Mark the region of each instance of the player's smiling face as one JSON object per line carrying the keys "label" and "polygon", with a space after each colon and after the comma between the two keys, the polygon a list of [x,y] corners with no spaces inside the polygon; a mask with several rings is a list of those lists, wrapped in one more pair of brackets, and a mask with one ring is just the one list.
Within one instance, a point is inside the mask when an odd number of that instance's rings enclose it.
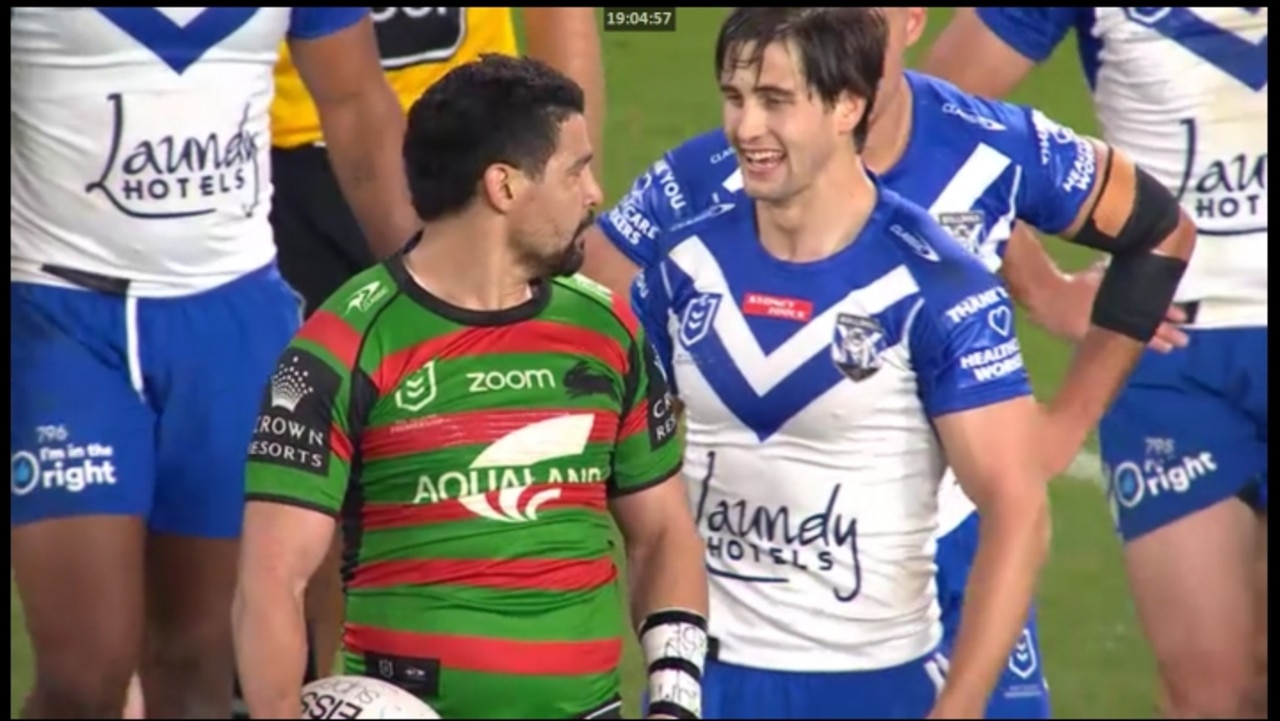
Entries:
{"label": "player's smiling face", "polygon": [[834,157],[845,158],[847,154],[838,152],[842,143],[852,149],[851,130],[840,107],[844,101],[828,104],[812,90],[807,81],[798,50],[788,43],[777,42],[770,45],[759,56],[758,64],[751,61],[756,54],[752,44],[744,44],[728,55],[720,80],[723,102],[723,121],[726,134],[736,151],[743,174],[745,192],[752,198],[767,201],[783,201],[810,187]]}

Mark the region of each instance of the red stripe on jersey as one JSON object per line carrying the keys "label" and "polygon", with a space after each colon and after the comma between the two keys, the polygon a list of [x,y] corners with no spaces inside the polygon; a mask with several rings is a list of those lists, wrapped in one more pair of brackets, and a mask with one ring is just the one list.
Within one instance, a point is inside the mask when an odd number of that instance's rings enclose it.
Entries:
{"label": "red stripe on jersey", "polygon": [[353,448],[351,441],[345,432],[336,424],[331,424],[330,437],[330,449],[332,453],[343,461],[349,464],[351,460]]}
{"label": "red stripe on jersey", "polygon": [[636,433],[644,431],[648,421],[649,405],[647,399],[642,397],[639,401],[627,414],[623,420],[621,425],[621,429],[617,436],[620,438],[627,438]]}
{"label": "red stripe on jersey", "polygon": [[371,588],[407,585],[447,584],[506,590],[564,591],[581,591],[599,588],[616,580],[617,570],[611,559],[606,557],[592,560],[546,559],[447,559],[382,561],[363,564],[356,569],[350,584],[353,588]]}
{"label": "red stripe on jersey", "polygon": [[433,634],[377,628],[347,623],[343,639],[345,648],[357,654],[369,652],[408,657],[438,659],[444,668],[486,673],[520,675],[588,675],[612,672],[621,661],[622,639],[607,639],[588,641],[524,641],[449,634]]}
{"label": "red stripe on jersey", "polygon": [[362,340],[361,334],[338,316],[329,311],[321,310],[311,316],[298,332],[298,337],[312,342],[326,349],[347,369],[354,369]]}
{"label": "red stripe on jersey", "polygon": [[625,295],[621,294],[613,294],[611,301],[611,306],[614,313],[626,329],[632,338],[638,337],[639,329],[639,323],[630,306],[629,298]]}
{"label": "red stripe on jersey", "polygon": [[[362,530],[375,531],[479,518],[456,498],[431,503],[411,504],[366,502],[362,509]],[[604,512],[607,506],[605,486],[601,483],[539,484],[527,487],[539,490],[553,488],[561,490],[558,497],[543,502],[538,508],[540,512],[548,509],[579,508]],[[482,501],[491,508],[497,509],[499,491],[495,490],[476,497],[476,501]]]}
{"label": "red stripe on jersey", "polygon": [[591,354],[614,369],[620,375],[625,375],[627,368],[627,352],[614,338],[587,328],[549,321],[531,320],[508,326],[469,328],[431,339],[386,356],[373,375],[374,383],[382,396],[395,389],[406,375],[417,371],[430,361],[491,354],[524,353],[561,353],[571,355]]}
{"label": "red stripe on jersey", "polygon": [[512,432],[535,423],[570,415],[590,414],[594,416],[589,442],[612,442],[616,437],[618,421],[616,412],[600,411],[553,409],[533,410],[493,410],[469,411],[429,416],[368,429],[361,438],[361,451],[368,461],[444,449],[450,447],[493,442]]}

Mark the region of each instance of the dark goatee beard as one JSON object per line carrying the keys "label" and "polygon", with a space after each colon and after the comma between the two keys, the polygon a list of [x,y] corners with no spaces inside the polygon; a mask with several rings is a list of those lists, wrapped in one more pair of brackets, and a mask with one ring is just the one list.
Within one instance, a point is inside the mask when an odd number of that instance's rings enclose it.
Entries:
{"label": "dark goatee beard", "polygon": [[582,266],[585,258],[584,241],[584,235],[594,222],[594,214],[589,214],[580,224],[573,234],[573,240],[559,252],[550,255],[531,257],[526,259],[531,271],[532,278],[541,279],[570,276],[578,272]]}

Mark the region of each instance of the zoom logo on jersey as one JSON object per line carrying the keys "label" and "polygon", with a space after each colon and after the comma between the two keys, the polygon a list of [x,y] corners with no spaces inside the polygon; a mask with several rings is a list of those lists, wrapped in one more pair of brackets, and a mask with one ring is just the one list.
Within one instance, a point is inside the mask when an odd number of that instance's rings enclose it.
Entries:
{"label": "zoom logo on jersey", "polygon": [[389,70],[399,69],[421,64],[446,61],[455,55],[467,36],[466,8],[450,7],[372,7],[371,12],[383,68]]}
{"label": "zoom logo on jersey", "polygon": [[330,443],[333,425],[333,408],[341,383],[340,375],[319,358],[305,350],[289,348],[271,377],[255,427],[249,450],[250,460],[284,467],[327,476],[330,460]]}
{"label": "zoom logo on jersey", "polygon": [[559,499],[563,491],[558,485],[603,482],[608,475],[604,469],[586,464],[570,467],[553,466],[547,469],[545,479],[533,466],[558,460],[575,458],[581,460],[589,442],[595,419],[593,414],[572,414],[536,422],[506,434],[480,452],[465,470],[444,472],[434,476],[424,474],[419,477],[413,503],[418,504],[456,500],[465,508],[477,516],[507,523],[529,522],[537,519],[540,506]]}
{"label": "zoom logo on jersey", "polygon": [[1164,493],[1182,494],[1189,490],[1193,481],[1206,477],[1219,470],[1210,451],[1193,456],[1183,456],[1179,459],[1148,458],[1141,464],[1131,461],[1126,461],[1116,464],[1111,471],[1111,491],[1118,504],[1129,509],[1134,508],[1148,496],[1157,497]]}
{"label": "zoom logo on jersey", "polygon": [[549,369],[532,369],[530,370],[515,370],[504,372],[495,371],[466,373],[470,393],[482,393],[507,390],[530,390],[553,389],[558,386],[554,375]]}
{"label": "zoom logo on jersey", "polygon": [[25,496],[40,488],[51,490],[60,489],[70,493],[80,493],[93,486],[115,485],[117,481],[113,447],[105,444],[91,443],[85,445],[66,443],[57,446],[43,445],[34,452],[19,450],[11,456],[11,492],[13,496]]}
{"label": "zoom logo on jersey", "polygon": [[[260,197],[259,140],[250,126],[251,108],[246,102],[238,114],[219,119],[204,103],[192,108],[175,108],[170,96],[131,96],[127,104],[120,93],[106,97],[114,117],[110,149],[99,178],[87,184],[85,192],[100,192],[121,212],[131,217],[147,219],[177,219],[233,210],[249,218],[258,207]],[[205,128],[188,134],[173,134],[172,128]],[[166,118],[162,126],[142,119],[156,117]]]}
{"label": "zoom logo on jersey", "polygon": [[753,583],[787,583],[787,570],[826,573],[839,570],[851,574],[845,580],[827,576],[835,600],[847,603],[857,598],[861,589],[861,566],[858,554],[857,519],[843,513],[842,485],[837,484],[832,487],[824,503],[817,507],[799,508],[783,504],[774,505],[754,504],[744,498],[735,498],[722,490],[722,484],[714,481],[715,455],[708,453],[708,470],[702,480],[696,507],[696,521],[705,539],[708,572],[718,576]]}

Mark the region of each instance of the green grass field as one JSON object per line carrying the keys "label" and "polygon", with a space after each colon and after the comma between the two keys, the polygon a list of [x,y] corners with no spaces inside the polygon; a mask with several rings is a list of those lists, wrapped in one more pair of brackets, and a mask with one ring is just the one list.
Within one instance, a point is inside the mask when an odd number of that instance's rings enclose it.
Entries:
{"label": "green grass field", "polygon": [[[1042,660],[1050,680],[1056,716],[1064,718],[1152,718],[1153,712],[1154,669],[1138,630],[1120,566],[1119,549],[1099,488],[1083,479],[1063,479],[1053,487],[1055,534],[1052,558],[1042,584],[1040,596]],[[675,33],[612,33],[604,35],[609,95],[606,146],[606,192],[614,199],[660,152],[719,123],[719,102],[714,83],[711,57],[715,35],[725,9],[680,9]],[[1015,99],[1041,108],[1051,116],[1082,131],[1093,131],[1092,109],[1075,62],[1074,47],[1066,46],[1022,87]],[[1032,327],[1022,326],[1020,334],[1038,393],[1043,397],[1053,391],[1069,359],[1069,348]],[[16,711],[31,682],[31,656],[23,631],[22,613],[15,594],[11,594],[11,708]],[[1050,249],[1065,268],[1079,268],[1086,262],[1085,254],[1052,240]],[[933,10],[930,20],[935,31],[945,23],[947,11]],[[639,683],[638,673],[631,672],[628,680]]]}

